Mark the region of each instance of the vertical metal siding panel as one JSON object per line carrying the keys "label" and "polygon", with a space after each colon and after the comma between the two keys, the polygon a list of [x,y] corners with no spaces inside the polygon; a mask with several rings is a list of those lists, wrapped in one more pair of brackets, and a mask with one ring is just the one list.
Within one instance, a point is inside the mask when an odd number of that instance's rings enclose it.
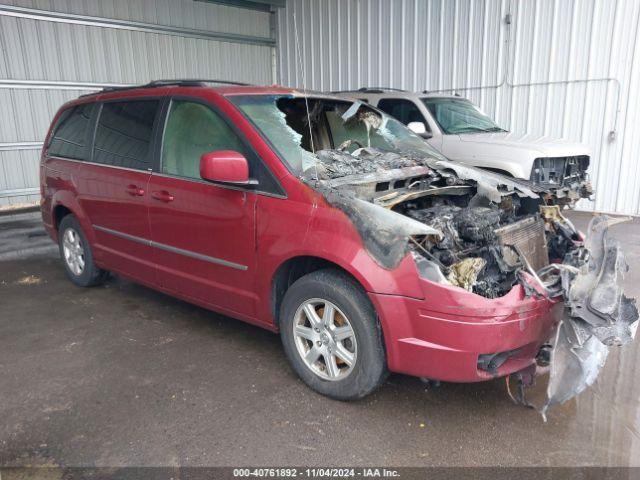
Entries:
{"label": "vertical metal siding panel", "polygon": [[[503,0],[500,17],[504,18],[509,12],[512,17],[512,24],[510,29],[505,28],[501,29],[503,40],[510,37],[510,43],[508,47],[504,45],[501,55],[505,57],[505,62],[511,66],[509,72],[503,71],[503,76],[510,76],[513,80],[513,71],[515,68],[516,48],[514,45],[516,41],[516,36],[514,30],[514,25],[517,21],[517,15],[519,3],[508,0]],[[503,87],[496,90],[497,102],[497,119],[501,126],[507,129],[511,129],[511,107],[513,95],[513,90]],[[507,68],[503,65],[502,68]]]}
{"label": "vertical metal siding panel", "polygon": [[[549,76],[549,81],[557,81],[569,78],[569,66],[571,27],[571,8],[569,3],[564,0],[555,0],[553,13],[555,34],[553,35],[554,41],[552,46]],[[562,137],[563,131],[565,104],[564,100],[566,96],[567,85],[551,85],[549,89],[547,111],[545,121],[545,134],[554,137]]]}
{"label": "vertical metal siding panel", "polygon": [[388,10],[390,6],[389,3],[383,0],[378,0],[377,5],[378,30],[376,33],[377,43],[376,47],[377,51],[377,66],[373,69],[376,86],[386,86],[390,85],[388,80],[389,70],[388,52],[389,46],[389,34],[387,22],[389,18]]}
{"label": "vertical metal siding panel", "polygon": [[[482,65],[480,76],[472,86],[491,85],[496,85],[501,81],[502,75],[501,55],[503,40],[502,42],[503,23],[501,15],[501,0],[488,0],[483,3],[483,17],[482,22],[479,27],[482,32],[482,50],[480,53]],[[498,111],[497,105],[498,93],[495,88],[490,89],[479,89],[480,97],[480,105],[483,110],[492,117],[497,119]]]}
{"label": "vertical metal siding panel", "polygon": [[[6,89],[0,89],[0,118],[11,118],[15,115],[14,102],[12,96],[13,91]],[[0,124],[0,138],[7,140],[2,140],[8,142],[17,141],[18,137],[17,125],[15,121],[2,121]]]}
{"label": "vertical metal siding panel", "polygon": [[629,91],[628,102],[630,109],[626,116],[625,132],[621,158],[621,171],[626,173],[621,178],[616,206],[617,211],[640,214],[640,140],[637,133],[640,128],[640,30],[636,25],[636,34],[633,43],[633,58],[629,84],[632,86]]}
{"label": "vertical metal siding panel", "polygon": [[[518,6],[517,15],[514,15],[514,24],[518,26],[515,30],[513,65],[511,79],[514,84],[524,83],[531,79],[531,56],[533,45],[533,25],[532,17],[535,11],[535,2],[522,2],[517,4]],[[527,91],[529,87],[522,87],[520,88],[512,89],[510,93],[510,101],[508,129],[515,131],[526,131],[525,121],[528,110],[528,98]]]}
{"label": "vertical metal siding panel", "polygon": [[505,40],[507,33],[507,28],[503,18],[506,13],[504,3],[509,0],[487,0],[487,6],[483,26],[485,30],[484,37],[485,48],[483,61],[484,69],[482,82],[474,87],[485,85],[493,86],[493,88],[482,89],[481,94],[488,113],[502,126],[502,105],[503,89],[495,87],[504,81],[505,72],[503,67],[506,62],[507,53]]}
{"label": "vertical metal siding panel", "polygon": [[[360,40],[363,34],[363,26],[360,20],[362,18],[361,9],[361,3],[350,4],[347,10],[346,25],[346,41],[347,55],[344,69],[344,84],[340,87],[341,89],[350,88],[354,85],[359,85],[365,74],[365,68],[361,59],[363,56]],[[353,63],[355,68],[349,67]],[[337,47],[341,49],[342,45]]]}
{"label": "vertical metal siding panel", "polygon": [[[582,123],[582,141],[588,144],[594,153],[594,164],[591,168],[591,173],[598,169],[602,153],[604,148],[609,148],[608,141],[608,130],[606,120],[605,101],[607,97],[607,82],[595,82],[585,85],[584,112]],[[589,56],[589,69],[588,74],[589,78],[607,77],[608,51],[600,46],[610,42],[613,29],[613,20],[615,13],[615,9],[599,0],[595,4],[595,9],[592,17]],[[593,202],[583,202],[582,208],[593,208]]]}
{"label": "vertical metal siding panel", "polygon": [[[607,156],[606,168],[600,168],[603,174],[598,176],[598,185],[607,194],[601,199],[597,197],[597,208],[609,210],[615,210],[626,203],[624,196],[630,196],[634,193],[619,187],[628,185],[621,179],[628,176],[633,162],[638,162],[638,157],[632,158],[624,157],[624,147],[627,142],[633,142],[637,145],[637,131],[638,125],[629,120],[633,118],[639,107],[637,101],[635,104],[629,101],[632,92],[640,87],[637,82],[633,84],[632,64],[638,61],[638,45],[636,41],[638,33],[640,14],[640,4],[636,2],[623,1],[619,6],[616,16],[616,34],[611,51],[615,53],[617,57],[616,61],[611,64],[613,75],[624,80],[621,93],[623,107],[618,120],[619,135],[618,140],[611,144],[610,152]],[[635,44],[634,49],[628,47]],[[635,213],[639,213],[636,207]]]}
{"label": "vertical metal siding panel", "polygon": [[[530,78],[535,82],[544,82],[549,80],[550,62],[552,47],[550,40],[553,32],[553,0],[538,0],[536,4],[533,31],[533,47]],[[540,135],[544,133],[545,113],[549,86],[536,86],[529,89],[528,96],[528,107],[525,130],[533,134]]]}
{"label": "vertical metal siding panel", "polygon": [[[276,31],[276,36],[278,48],[281,51],[285,52],[284,55],[287,55],[287,37],[281,25]],[[277,65],[277,82],[283,84],[285,83],[285,70],[280,60]],[[277,25],[279,25],[283,20],[283,9],[278,9],[276,13],[275,12]],[[283,54],[280,54],[279,60],[281,59]]]}

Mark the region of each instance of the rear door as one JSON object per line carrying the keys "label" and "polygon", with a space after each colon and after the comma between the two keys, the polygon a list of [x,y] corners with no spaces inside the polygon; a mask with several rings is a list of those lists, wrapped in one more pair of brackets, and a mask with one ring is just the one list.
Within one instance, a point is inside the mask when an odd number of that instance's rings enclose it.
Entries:
{"label": "rear door", "polygon": [[148,217],[148,184],[151,174],[153,137],[158,122],[161,100],[157,98],[136,98],[138,99],[109,101],[101,104],[95,132],[91,161],[83,165],[79,202],[91,221],[95,234],[95,254],[98,261],[108,268],[149,284],[155,284],[157,276],[150,244],[150,231]]}
{"label": "rear door", "polygon": [[235,150],[250,158],[252,153],[221,112],[196,99],[174,97],[169,104],[162,138],[159,171],[152,174],[149,184],[149,215],[155,258],[165,288],[182,295],[227,311],[247,316],[254,316],[256,297],[254,283],[256,263],[256,193],[241,187],[218,185],[202,180],[199,173],[199,161],[203,153],[219,150]]}

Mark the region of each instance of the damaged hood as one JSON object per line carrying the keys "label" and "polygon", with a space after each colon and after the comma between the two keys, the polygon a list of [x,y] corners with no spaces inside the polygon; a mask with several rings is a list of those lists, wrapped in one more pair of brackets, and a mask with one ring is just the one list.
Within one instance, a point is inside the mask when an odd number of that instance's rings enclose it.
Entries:
{"label": "damaged hood", "polygon": [[403,195],[447,195],[464,190],[475,191],[472,203],[479,206],[493,202],[499,204],[503,196],[515,194],[522,197],[538,198],[539,194],[525,182],[445,159],[417,155],[411,152],[402,154],[369,148],[359,148],[351,154],[337,150],[323,150],[315,152],[320,162],[303,173],[303,180],[323,195],[329,204],[343,211],[352,221],[359,233],[368,252],[378,264],[387,269],[394,269],[407,254],[412,235],[433,235],[441,239],[443,232],[395,212],[375,201],[373,197],[378,182],[390,182],[402,179],[410,183],[412,178],[440,179],[447,186],[428,188],[408,189]]}
{"label": "damaged hood", "polygon": [[[322,150],[316,153],[321,162],[318,170],[306,172],[317,175],[319,179],[328,180],[327,185],[339,187],[360,182],[364,173],[377,174],[381,180],[397,176],[397,172],[390,172],[394,170],[417,166],[426,166],[441,175],[449,178],[456,183],[465,183],[476,186],[480,195],[486,196],[488,200],[499,203],[503,195],[513,193],[532,198],[538,198],[543,189],[538,188],[528,181],[511,177],[440,157],[422,155],[416,152],[408,151],[402,154],[393,152],[385,152],[372,148],[359,148],[351,154],[335,150]],[[371,175],[372,180],[376,179]]]}
{"label": "damaged hood", "polygon": [[499,203],[504,195],[514,192],[521,196],[533,198],[539,198],[541,189],[533,190],[536,188],[529,182],[510,177],[486,170],[456,162],[445,160],[427,159],[426,162],[429,166],[443,173],[450,171],[454,171],[457,177],[464,180],[473,181],[478,189],[477,194],[495,203]]}
{"label": "damaged hood", "polygon": [[480,145],[489,144],[529,151],[537,157],[557,157],[587,155],[591,154],[590,149],[582,144],[560,139],[556,139],[540,135],[524,134],[518,134],[511,132],[496,132],[492,133],[472,133],[458,134],[460,141],[465,142],[468,149],[471,143]]}

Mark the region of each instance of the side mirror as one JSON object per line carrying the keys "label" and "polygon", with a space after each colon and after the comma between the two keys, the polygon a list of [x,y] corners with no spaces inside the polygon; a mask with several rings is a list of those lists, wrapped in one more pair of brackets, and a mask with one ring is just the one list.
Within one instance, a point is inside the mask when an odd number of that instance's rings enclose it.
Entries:
{"label": "side mirror", "polygon": [[428,139],[432,137],[432,133],[428,132],[424,123],[417,121],[407,123],[407,127],[413,132],[425,139]]}
{"label": "side mirror", "polygon": [[213,182],[234,185],[256,185],[257,181],[249,178],[249,172],[248,163],[245,157],[239,152],[228,150],[222,150],[205,153],[200,157],[200,175],[202,179]]}

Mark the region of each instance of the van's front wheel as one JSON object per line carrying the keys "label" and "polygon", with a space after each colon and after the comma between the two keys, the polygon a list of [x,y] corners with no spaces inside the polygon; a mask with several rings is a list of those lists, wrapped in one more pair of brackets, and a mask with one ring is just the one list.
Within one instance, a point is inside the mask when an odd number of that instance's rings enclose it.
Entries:
{"label": "van's front wheel", "polygon": [[71,281],[77,285],[82,287],[97,285],[103,282],[108,277],[108,272],[95,266],[90,246],[78,221],[74,215],[67,215],[61,220],[58,231],[58,235],[60,254],[67,274]]}
{"label": "van's front wheel", "polygon": [[334,399],[347,400],[361,398],[376,389],[386,378],[387,371],[381,330],[373,307],[363,289],[348,276],[336,270],[327,269],[313,272],[297,280],[286,292],[281,309],[280,330],[284,349],[297,374],[313,389]]}

